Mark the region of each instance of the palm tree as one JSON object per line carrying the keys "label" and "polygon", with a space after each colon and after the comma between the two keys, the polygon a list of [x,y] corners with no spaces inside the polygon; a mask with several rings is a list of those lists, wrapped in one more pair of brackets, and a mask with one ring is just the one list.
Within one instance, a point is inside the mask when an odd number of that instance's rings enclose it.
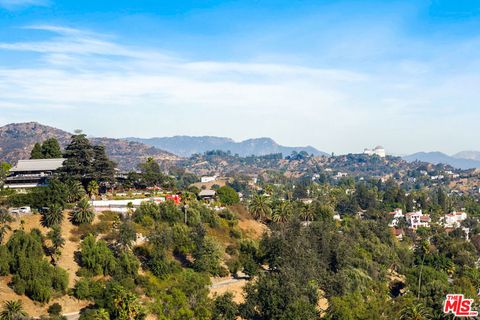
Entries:
{"label": "palm tree", "polygon": [[67,202],[72,203],[79,200],[83,198],[86,194],[85,190],[83,186],[79,181],[74,180],[70,180],[66,182],[68,192],[67,197]]}
{"label": "palm tree", "polygon": [[61,229],[59,225],[53,225],[51,229],[47,234],[47,238],[51,241],[52,245],[51,252],[52,259],[55,261],[58,259],[56,259],[60,254],[60,249],[64,247],[65,243],[65,239],[63,238],[61,233]]}
{"label": "palm tree", "polygon": [[5,239],[5,235],[6,235],[8,231],[12,230],[10,226],[6,224],[1,226],[0,227],[0,245],[2,244],[4,239]]}
{"label": "palm tree", "polygon": [[6,234],[12,228],[7,224],[14,221],[14,219],[11,215],[4,207],[0,208],[0,244],[2,243],[4,239]]}
{"label": "palm tree", "polygon": [[421,303],[410,303],[412,304],[407,304],[400,312],[400,320],[423,320],[430,319],[432,318],[427,308]]}
{"label": "palm tree", "polygon": [[249,210],[253,217],[258,220],[262,221],[266,219],[270,214],[271,213],[271,209],[268,202],[268,198],[266,196],[254,195],[253,199],[251,201],[249,206]]}
{"label": "palm tree", "polygon": [[63,221],[64,216],[63,215],[63,209],[60,205],[56,204],[52,204],[47,211],[42,214],[42,225],[45,227],[50,227],[54,225],[59,224]]}
{"label": "palm tree", "polygon": [[5,301],[3,305],[3,309],[0,313],[0,320],[15,320],[23,317],[27,317],[29,315],[24,311],[22,302],[20,300],[16,301],[12,300],[8,300],[10,301]]}
{"label": "palm tree", "polygon": [[70,216],[70,220],[75,224],[78,225],[92,222],[95,216],[95,212],[94,212],[90,203],[87,198],[82,198],[77,204]]}
{"label": "palm tree", "polygon": [[284,201],[274,208],[272,215],[272,221],[275,222],[280,223],[284,223],[288,221],[292,214],[292,205],[290,201]]}
{"label": "palm tree", "polygon": [[91,197],[93,197],[97,195],[98,193],[99,186],[97,182],[94,180],[93,180],[88,183],[87,189],[90,196]]}
{"label": "palm tree", "polygon": [[300,212],[300,216],[302,220],[306,222],[309,221],[313,221],[315,218],[315,211],[313,206],[311,205],[310,205],[306,208],[302,208],[302,209]]}

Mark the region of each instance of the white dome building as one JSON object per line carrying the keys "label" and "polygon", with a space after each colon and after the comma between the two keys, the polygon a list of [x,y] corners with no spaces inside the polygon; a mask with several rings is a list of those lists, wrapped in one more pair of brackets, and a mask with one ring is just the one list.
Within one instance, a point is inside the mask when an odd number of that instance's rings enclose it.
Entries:
{"label": "white dome building", "polygon": [[373,149],[367,149],[369,148],[364,149],[364,154],[369,155],[369,156],[376,155],[382,158],[386,157],[386,153],[385,149],[381,146],[377,146]]}
{"label": "white dome building", "polygon": [[374,154],[375,154],[383,158],[386,157],[386,153],[385,148],[381,146],[378,146],[373,150]]}

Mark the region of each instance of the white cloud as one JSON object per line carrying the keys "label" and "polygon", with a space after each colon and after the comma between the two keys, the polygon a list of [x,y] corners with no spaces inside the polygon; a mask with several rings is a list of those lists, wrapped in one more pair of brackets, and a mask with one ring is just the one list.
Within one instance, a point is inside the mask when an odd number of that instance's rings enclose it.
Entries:
{"label": "white cloud", "polygon": [[[125,136],[139,135],[208,134],[245,138],[259,136],[272,136],[287,144],[311,144],[328,151],[343,152],[359,150],[366,145],[398,143],[397,133],[425,134],[425,127],[420,128],[421,122],[434,112],[439,126],[447,126],[452,101],[461,96],[458,107],[465,109],[469,102],[480,97],[476,90],[477,76],[460,75],[454,78],[443,78],[433,73],[434,66],[414,61],[407,61],[385,71],[367,74],[352,70],[315,68],[289,64],[248,62],[196,61],[165,54],[160,50],[123,46],[113,37],[71,28],[45,25],[36,25],[27,28],[52,32],[53,36],[43,41],[0,43],[0,49],[34,53],[38,59],[27,66],[14,68],[0,65],[0,110],[29,110],[28,115],[37,115],[39,121],[58,122],[59,127],[86,128],[91,134]],[[412,144],[404,144],[397,152],[411,151]],[[426,142],[434,146],[434,137],[426,136]]]}

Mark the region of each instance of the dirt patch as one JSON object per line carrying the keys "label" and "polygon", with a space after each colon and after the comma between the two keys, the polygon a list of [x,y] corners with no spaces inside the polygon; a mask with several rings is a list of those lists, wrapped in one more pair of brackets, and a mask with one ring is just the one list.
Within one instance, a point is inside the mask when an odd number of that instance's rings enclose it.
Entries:
{"label": "dirt patch", "polygon": [[264,233],[268,231],[268,227],[265,225],[255,220],[239,220],[238,223],[239,228],[243,231],[244,231],[247,236],[248,237],[257,240],[261,238]]}
{"label": "dirt patch", "polygon": [[216,296],[221,295],[227,292],[231,292],[233,295],[233,301],[237,303],[242,303],[246,300],[243,294],[243,290],[247,282],[245,279],[220,278],[212,278],[212,285],[210,288],[210,293],[209,295],[212,299]]}
{"label": "dirt patch", "polygon": [[80,242],[76,242],[72,241],[73,237],[71,236],[73,231],[78,228],[69,221],[67,212],[65,213],[65,217],[61,225],[62,231],[62,236],[65,240],[65,245],[61,251],[61,255],[58,261],[58,266],[64,269],[68,272],[69,276],[69,287],[72,288],[78,278],[76,274],[80,266],[75,262],[75,252],[79,250]]}

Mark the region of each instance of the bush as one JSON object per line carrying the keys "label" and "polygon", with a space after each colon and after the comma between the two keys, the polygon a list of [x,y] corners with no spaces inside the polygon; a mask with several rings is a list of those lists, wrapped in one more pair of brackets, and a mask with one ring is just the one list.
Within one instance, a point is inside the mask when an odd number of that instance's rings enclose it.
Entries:
{"label": "bush", "polygon": [[53,316],[57,316],[61,314],[62,310],[62,306],[58,303],[53,303],[55,304],[50,305],[47,310],[48,314]]}
{"label": "bush", "polygon": [[217,192],[220,202],[224,205],[233,205],[239,202],[240,200],[238,193],[231,187],[227,186],[223,186],[218,189]]}

